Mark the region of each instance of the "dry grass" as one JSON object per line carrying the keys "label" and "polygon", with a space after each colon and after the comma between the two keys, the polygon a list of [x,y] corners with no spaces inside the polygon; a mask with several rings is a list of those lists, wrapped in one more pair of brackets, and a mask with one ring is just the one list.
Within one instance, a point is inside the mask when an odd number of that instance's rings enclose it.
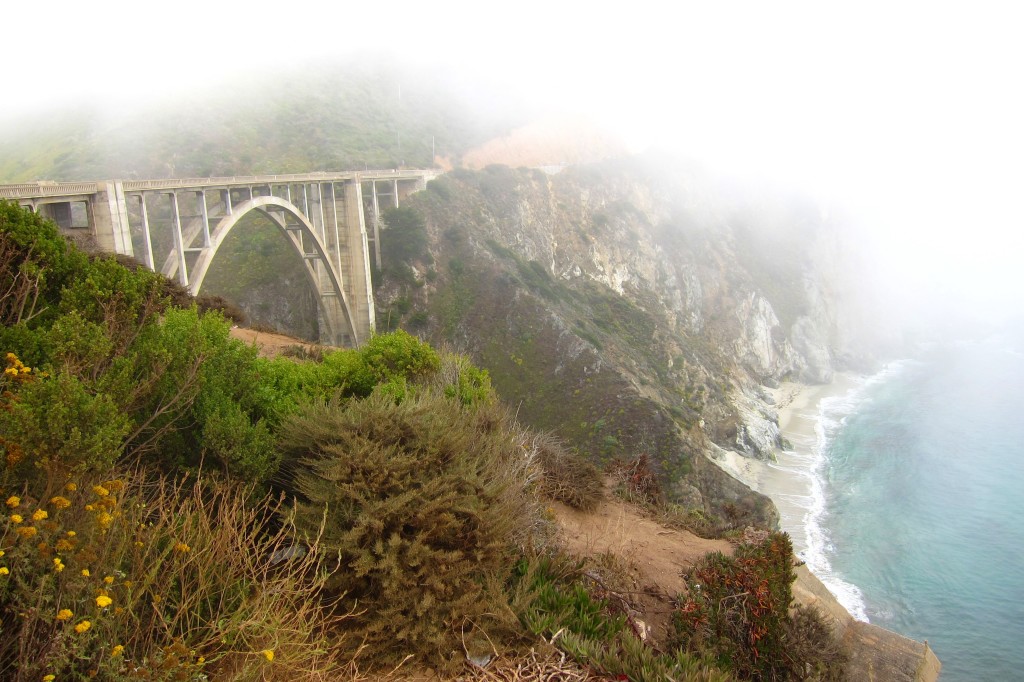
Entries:
{"label": "dry grass", "polygon": [[350,661],[338,660],[328,631],[345,616],[336,615],[334,605],[321,600],[320,550],[316,539],[300,549],[293,544],[291,527],[271,525],[282,502],[267,498],[250,503],[249,490],[221,482],[152,480],[136,473],[101,481],[51,482],[50,490],[38,499],[5,491],[8,500],[0,517],[0,542],[7,574],[0,576],[0,615],[5,636],[0,643],[0,675],[13,680],[40,680],[46,674],[94,676],[98,679],[199,679],[204,675],[220,680],[337,679],[354,675]]}

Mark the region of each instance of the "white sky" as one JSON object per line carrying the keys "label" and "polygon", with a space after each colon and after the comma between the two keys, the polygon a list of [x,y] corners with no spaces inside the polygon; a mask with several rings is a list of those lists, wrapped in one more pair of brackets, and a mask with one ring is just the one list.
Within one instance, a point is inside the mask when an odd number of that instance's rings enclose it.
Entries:
{"label": "white sky", "polygon": [[1019,262],[1024,252],[1024,228],[1019,199],[1024,180],[1024,4],[1013,2],[667,2],[399,2],[172,2],[97,0],[90,2],[7,3],[0,57],[7,75],[0,114],[46,106],[73,106],[89,95],[113,101],[154,97],[209,84],[236,72],[257,73],[278,63],[325,60],[359,50],[381,49],[522,91],[523,98],[566,111],[582,111],[619,132],[637,149],[657,142],[731,172],[770,178],[850,203],[872,238],[902,267],[907,285],[963,297],[974,303],[1024,310],[1024,280]]}

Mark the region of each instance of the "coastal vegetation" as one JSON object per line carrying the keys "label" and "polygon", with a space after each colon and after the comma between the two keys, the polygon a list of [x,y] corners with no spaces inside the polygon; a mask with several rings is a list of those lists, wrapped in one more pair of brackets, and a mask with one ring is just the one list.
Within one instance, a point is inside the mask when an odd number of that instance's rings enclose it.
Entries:
{"label": "coastal vegetation", "polygon": [[[785,536],[769,535],[767,549],[739,549],[736,561],[771,598],[755,630],[711,625],[727,618],[705,604],[706,620],[687,619],[694,593],[680,598],[677,641],[646,643],[608,586],[557,547],[549,507],[555,499],[586,510],[602,495],[601,471],[555,437],[525,428],[497,398],[489,374],[462,355],[439,351],[402,330],[376,336],[359,349],[326,351],[306,358],[265,358],[230,335],[230,323],[211,301],[195,302],[161,275],[78,249],[61,238],[55,226],[11,204],[0,202],[0,458],[0,675],[14,680],[121,679],[179,680],[346,679],[416,664],[449,674],[536,647],[557,647],[597,674],[636,679],[821,679],[813,660],[800,664],[754,649],[754,664],[742,656],[752,638],[788,652],[795,644],[790,615],[791,560]],[[657,505],[662,494],[638,464],[626,481],[633,494]],[[725,579],[720,600],[745,600],[747,578]]]}

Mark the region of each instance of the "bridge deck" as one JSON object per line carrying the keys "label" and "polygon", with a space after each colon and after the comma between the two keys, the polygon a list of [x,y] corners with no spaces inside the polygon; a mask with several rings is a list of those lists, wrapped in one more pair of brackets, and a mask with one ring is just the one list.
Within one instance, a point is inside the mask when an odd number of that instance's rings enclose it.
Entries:
{"label": "bridge deck", "polygon": [[[129,192],[246,186],[272,184],[277,185],[328,182],[391,180],[413,180],[431,176],[433,171],[396,169],[337,172],[316,172],[312,173],[198,178],[181,178],[138,180],[112,180],[107,182],[120,182],[124,191]],[[98,193],[105,182],[76,182],[72,183],[41,181],[41,182],[0,185],[0,198],[11,199],[25,199],[41,197],[72,196]]]}

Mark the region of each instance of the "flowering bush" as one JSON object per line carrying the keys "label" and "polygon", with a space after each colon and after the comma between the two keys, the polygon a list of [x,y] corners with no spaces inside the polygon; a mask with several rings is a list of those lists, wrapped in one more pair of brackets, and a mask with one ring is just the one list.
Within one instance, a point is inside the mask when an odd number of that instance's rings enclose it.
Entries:
{"label": "flowering bush", "polygon": [[[247,506],[249,491],[223,483],[148,481],[140,475],[94,482],[49,482],[59,493],[41,501],[22,491],[3,491],[0,520],[0,612],[5,636],[0,641],[0,678],[26,680],[74,678],[176,680],[225,679],[291,679],[318,671],[340,670],[324,632],[336,618],[320,597],[322,578],[315,568],[320,559],[316,540],[296,552],[287,539],[290,528],[268,526],[280,506],[269,499]],[[274,558],[284,552],[293,558],[286,562]]]}

